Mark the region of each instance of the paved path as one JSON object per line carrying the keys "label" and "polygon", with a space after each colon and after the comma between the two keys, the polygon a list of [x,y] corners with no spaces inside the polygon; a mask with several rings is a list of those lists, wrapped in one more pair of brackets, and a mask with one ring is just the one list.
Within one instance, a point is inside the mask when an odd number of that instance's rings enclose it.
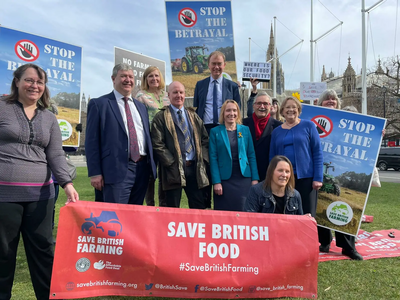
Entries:
{"label": "paved path", "polygon": [[392,168],[391,170],[385,171],[379,171],[379,175],[381,183],[382,182],[387,182],[400,183],[400,171],[394,171]]}

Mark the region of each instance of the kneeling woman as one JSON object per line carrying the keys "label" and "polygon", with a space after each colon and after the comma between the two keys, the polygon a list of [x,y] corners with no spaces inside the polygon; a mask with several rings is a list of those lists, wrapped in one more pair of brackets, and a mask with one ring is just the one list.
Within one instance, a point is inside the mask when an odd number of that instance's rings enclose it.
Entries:
{"label": "kneeling woman", "polygon": [[303,213],[301,197],[298,191],[294,189],[295,183],[292,164],[288,158],[284,156],[276,155],[271,161],[268,167],[265,180],[251,187],[245,205],[245,211],[250,212],[257,212],[268,213],[285,214],[302,215]]}

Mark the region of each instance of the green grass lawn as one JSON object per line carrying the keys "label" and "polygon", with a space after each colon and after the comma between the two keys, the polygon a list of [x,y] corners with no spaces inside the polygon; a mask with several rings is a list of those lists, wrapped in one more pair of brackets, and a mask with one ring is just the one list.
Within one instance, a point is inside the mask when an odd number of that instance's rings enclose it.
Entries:
{"label": "green grass lawn", "polygon": [[[375,259],[360,262],[347,260],[323,262],[319,264],[318,275],[318,299],[341,299],[350,300],[355,299],[360,300],[369,299],[373,300],[382,299],[400,299],[400,257],[391,258]],[[369,232],[386,229],[400,229],[400,199],[399,195],[400,184],[392,183],[382,183],[382,188],[372,188],[370,194],[366,209],[365,214],[374,216],[374,223],[363,223],[361,228]],[[23,247],[21,240],[19,248],[13,291],[13,300],[35,300]],[[79,177],[73,182],[82,200],[94,201],[94,193],[87,175],[86,167],[77,168]],[[174,298],[144,297],[110,297],[98,297],[89,299],[107,300],[144,299],[172,299]],[[64,205],[66,198],[64,193],[60,190],[60,196],[57,203],[57,220],[60,207]],[[187,199],[183,195],[181,206],[187,207]]]}

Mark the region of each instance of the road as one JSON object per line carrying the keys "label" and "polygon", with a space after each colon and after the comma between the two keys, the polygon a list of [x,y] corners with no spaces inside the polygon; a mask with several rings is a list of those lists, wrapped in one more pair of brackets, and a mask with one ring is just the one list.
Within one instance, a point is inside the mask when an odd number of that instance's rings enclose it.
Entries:
{"label": "road", "polygon": [[400,183],[400,171],[395,171],[392,169],[391,169],[387,171],[379,171],[379,175],[381,183],[382,182],[387,182]]}

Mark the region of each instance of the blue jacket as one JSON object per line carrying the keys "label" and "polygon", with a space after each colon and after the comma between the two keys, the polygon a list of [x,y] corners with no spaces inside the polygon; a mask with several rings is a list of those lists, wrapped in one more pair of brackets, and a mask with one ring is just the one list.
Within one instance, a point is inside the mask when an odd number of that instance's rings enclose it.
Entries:
{"label": "blue jacket", "polygon": [[[244,211],[251,212],[274,213],[276,208],[276,201],[274,198],[270,189],[265,190],[264,185],[264,181],[263,181],[251,187],[245,204]],[[297,190],[290,191],[292,192],[287,191],[285,195],[286,202],[284,212],[284,214],[303,215],[303,212],[301,200],[301,196]]]}
{"label": "blue jacket", "polygon": [[[87,111],[87,121],[85,145],[87,162],[88,173],[89,177],[102,174],[105,184],[115,184],[123,181],[127,173],[129,160],[128,153],[128,137],[123,120],[114,92],[89,101]],[[153,151],[150,133],[149,117],[145,105],[133,98],[133,101],[137,108],[142,120],[147,148],[147,154],[149,165],[153,174],[156,179],[156,168],[153,157]]]}
{"label": "blue jacket", "polygon": [[[208,88],[210,83],[210,76],[204,79],[197,82],[194,93],[193,103],[193,107],[195,107],[198,115],[203,120],[208,92]],[[223,78],[222,83],[222,103],[229,99],[231,99],[237,102],[240,109],[241,105],[241,100],[238,85],[234,82],[228,79]]]}
{"label": "blue jacket", "polygon": [[[212,184],[221,183],[221,180],[227,180],[231,177],[232,171],[232,160],[230,144],[227,132],[225,125],[220,125],[211,129],[209,141],[209,154],[212,182]],[[239,160],[241,172],[244,177],[251,177],[251,180],[259,180],[254,147],[249,128],[243,125],[237,124],[238,142],[238,148]]]}
{"label": "blue jacket", "polygon": [[270,161],[276,155],[284,155],[284,138],[290,131],[293,132],[293,143],[295,151],[295,161],[298,179],[307,178],[313,178],[313,181],[323,182],[323,155],[319,135],[313,122],[302,119],[299,124],[289,130],[281,128],[282,126],[276,128],[272,133],[270,151],[269,157]]}

